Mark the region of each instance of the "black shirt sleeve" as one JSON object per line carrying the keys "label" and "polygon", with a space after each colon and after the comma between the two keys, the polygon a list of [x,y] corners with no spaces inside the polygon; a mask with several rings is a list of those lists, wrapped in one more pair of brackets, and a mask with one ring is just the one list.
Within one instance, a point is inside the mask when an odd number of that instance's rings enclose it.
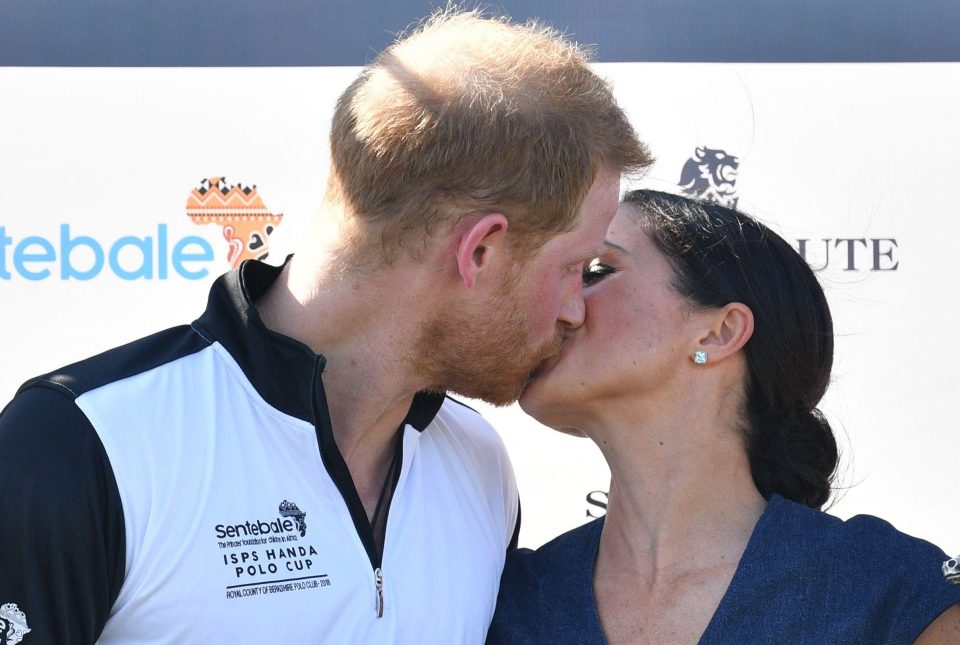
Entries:
{"label": "black shirt sleeve", "polygon": [[96,432],[65,387],[41,381],[31,387],[23,388],[0,415],[0,605],[15,604],[29,628],[28,642],[67,644],[93,643],[101,633],[121,587],[125,572],[125,542],[123,513],[118,488],[107,456]]}

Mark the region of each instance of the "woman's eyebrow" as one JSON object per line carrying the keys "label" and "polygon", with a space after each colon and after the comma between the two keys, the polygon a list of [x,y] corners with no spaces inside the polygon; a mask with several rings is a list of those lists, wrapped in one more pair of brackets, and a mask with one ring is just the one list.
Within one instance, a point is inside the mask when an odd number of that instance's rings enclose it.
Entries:
{"label": "woman's eyebrow", "polygon": [[615,249],[625,254],[629,254],[629,252],[623,247],[619,245],[609,241],[604,240],[603,245],[606,247]]}
{"label": "woman's eyebrow", "polygon": [[579,257],[578,262],[588,262],[594,259],[599,256],[603,249],[603,243],[583,253]]}

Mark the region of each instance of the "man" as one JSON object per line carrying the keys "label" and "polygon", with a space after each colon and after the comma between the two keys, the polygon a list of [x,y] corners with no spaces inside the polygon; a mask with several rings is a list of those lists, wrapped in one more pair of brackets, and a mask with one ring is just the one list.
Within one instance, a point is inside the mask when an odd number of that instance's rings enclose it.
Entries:
{"label": "man", "polygon": [[280,269],[250,261],[216,281],[205,313],[190,326],[168,330],[26,383],[0,418],[0,600],[15,603],[29,620],[37,643],[174,643],[189,642],[482,643],[493,610],[505,551],[517,532],[518,501],[510,464],[496,433],[473,411],[443,395],[446,390],[504,405],[515,400],[532,371],[556,355],[565,329],[582,325],[581,267],[595,252],[616,209],[620,174],[651,163],[605,84],[589,70],[583,53],[548,29],[444,11],[380,55],[340,97],[331,129],[332,168],[320,213],[301,250]]}

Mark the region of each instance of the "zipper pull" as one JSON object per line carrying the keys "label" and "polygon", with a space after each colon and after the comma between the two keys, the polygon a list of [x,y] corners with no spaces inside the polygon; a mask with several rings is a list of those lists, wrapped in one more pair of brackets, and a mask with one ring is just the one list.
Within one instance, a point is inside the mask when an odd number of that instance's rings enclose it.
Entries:
{"label": "zipper pull", "polygon": [[383,588],[383,575],[382,571],[379,567],[375,569],[375,580],[377,596],[377,618],[382,618],[384,611]]}

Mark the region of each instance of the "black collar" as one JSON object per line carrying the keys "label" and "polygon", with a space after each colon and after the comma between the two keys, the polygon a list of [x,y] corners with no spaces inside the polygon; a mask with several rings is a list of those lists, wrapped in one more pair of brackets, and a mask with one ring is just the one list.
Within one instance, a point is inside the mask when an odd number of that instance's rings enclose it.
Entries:
{"label": "black collar", "polygon": [[[265,327],[253,304],[279,276],[283,268],[248,259],[238,269],[228,272],[217,279],[211,288],[205,313],[193,324],[195,328],[209,340],[220,342],[236,361],[260,396],[271,405],[289,415],[315,424],[313,378],[317,370],[322,371],[326,359],[295,339],[272,331]],[[415,396],[404,422],[422,431],[431,423],[443,403],[444,393],[420,392]]]}

